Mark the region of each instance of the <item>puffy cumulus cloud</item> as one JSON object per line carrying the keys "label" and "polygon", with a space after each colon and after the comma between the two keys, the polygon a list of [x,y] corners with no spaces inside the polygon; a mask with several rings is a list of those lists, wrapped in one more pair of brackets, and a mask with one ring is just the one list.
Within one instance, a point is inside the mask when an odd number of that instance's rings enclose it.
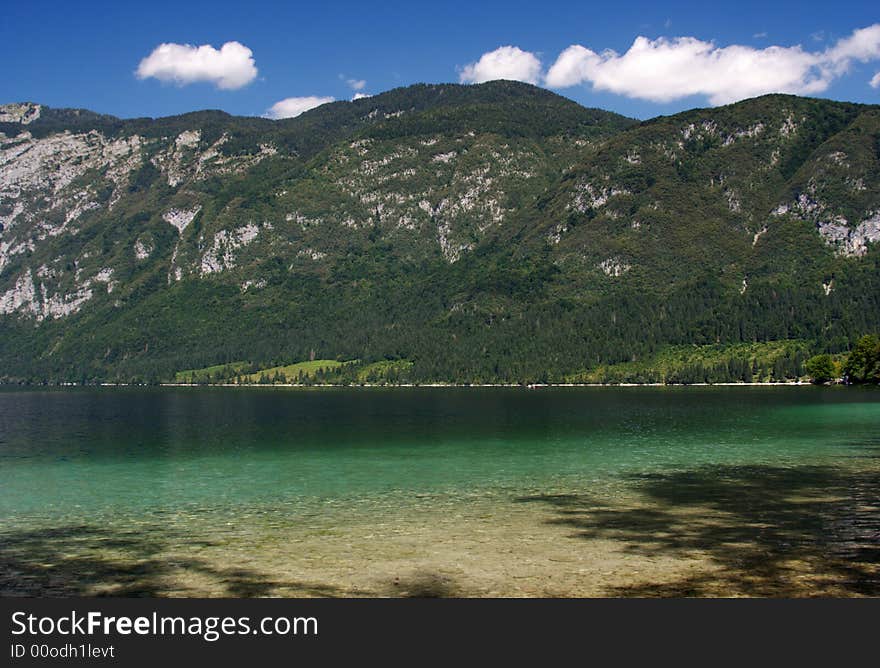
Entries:
{"label": "puffy cumulus cloud", "polygon": [[798,46],[788,47],[772,46],[761,49],[739,45],[720,47],[693,37],[661,38],[654,40],[639,36],[624,55],[610,50],[598,53],[580,45],[573,45],[564,50],[546,74],[545,83],[556,89],[590,82],[595,89],[658,102],[666,102],[693,95],[706,95],[712,104],[724,104],[766,93],[816,94],[826,90],[833,80],[846,72],[853,60],[868,61],[880,58],[880,23],[857,31],[824,51],[811,53]]}
{"label": "puffy cumulus cloud", "polygon": [[309,110],[330,102],[336,101],[333,97],[307,96],[302,97],[290,97],[275,103],[267,110],[266,115],[268,118],[277,119],[290,118],[295,117]]}
{"label": "puffy cumulus cloud", "polygon": [[210,82],[219,88],[228,90],[241,88],[255,79],[258,72],[251,50],[237,41],[224,43],[219,50],[210,45],[194,46],[186,44],[164,43],[155,48],[151,54],[142,59],[136,71],[136,76],[141,79],[154,78],[164,82],[172,82],[179,85],[185,85],[197,82]]}
{"label": "puffy cumulus cloud", "polygon": [[869,82],[871,87],[876,88],[880,88],[880,71],[878,71]]}
{"label": "puffy cumulus cloud", "polygon": [[367,93],[360,92],[356,92],[351,99],[353,101],[366,98],[371,97],[371,95]]}
{"label": "puffy cumulus cloud", "polygon": [[533,84],[537,84],[541,78],[542,68],[541,62],[533,53],[525,51],[513,46],[503,46],[493,51],[484,53],[477,62],[466,65],[460,73],[460,82],[465,83],[482,83],[488,81],[502,79],[519,81]]}
{"label": "puffy cumulus cloud", "polygon": [[858,60],[864,62],[880,59],[880,23],[864,28],[855,30],[851,36],[839,40],[836,45],[828,50],[825,55],[833,64],[846,70],[851,60]]}
{"label": "puffy cumulus cloud", "polygon": [[564,50],[547,74],[546,81],[550,87],[566,87],[589,81],[597,89],[658,102],[666,102],[686,96],[703,94],[708,96],[712,104],[722,104],[768,92],[818,93],[828,85],[814,70],[815,58],[798,47],[787,48],[771,47],[759,50],[742,46],[716,47],[711,43],[688,37],[669,40],[662,38],[653,41],[639,36],[623,56],[609,50],[600,55],[578,44]]}

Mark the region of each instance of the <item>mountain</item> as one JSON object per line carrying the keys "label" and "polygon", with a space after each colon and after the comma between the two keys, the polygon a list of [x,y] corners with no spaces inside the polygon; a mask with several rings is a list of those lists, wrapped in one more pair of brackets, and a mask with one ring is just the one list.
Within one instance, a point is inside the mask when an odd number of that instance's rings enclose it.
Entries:
{"label": "mountain", "polygon": [[519,83],[498,81],[474,86],[417,85],[350,102],[331,103],[280,122],[207,111],[160,119],[128,119],[25,103],[0,106],[0,377],[8,381],[168,380],[182,370],[248,361],[250,371],[318,358],[373,363],[404,359],[407,380],[501,381],[558,380],[604,365],[645,359],[668,347],[798,340],[817,351],[845,351],[860,334],[880,328],[880,107],[776,95],[641,122],[585,107],[545,90]]}

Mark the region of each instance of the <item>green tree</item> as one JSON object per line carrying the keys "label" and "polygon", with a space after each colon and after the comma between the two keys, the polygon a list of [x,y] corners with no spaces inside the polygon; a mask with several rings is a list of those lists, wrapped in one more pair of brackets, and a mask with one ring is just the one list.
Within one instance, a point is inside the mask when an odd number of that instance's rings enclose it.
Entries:
{"label": "green tree", "polygon": [[831,355],[826,353],[814,356],[807,360],[805,367],[807,373],[810,377],[812,383],[821,384],[833,380],[838,377],[838,368]]}
{"label": "green tree", "polygon": [[844,371],[847,381],[853,383],[880,383],[880,336],[873,334],[862,336],[850,354],[844,366]]}

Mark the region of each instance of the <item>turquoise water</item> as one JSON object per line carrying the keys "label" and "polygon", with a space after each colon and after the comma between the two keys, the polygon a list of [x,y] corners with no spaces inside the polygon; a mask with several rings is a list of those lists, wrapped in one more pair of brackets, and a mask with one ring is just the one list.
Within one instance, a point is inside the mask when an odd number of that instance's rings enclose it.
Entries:
{"label": "turquoise water", "polygon": [[0,393],[0,512],[3,516],[101,511],[135,512],[164,506],[260,504],[401,494],[476,492],[606,481],[629,473],[712,464],[794,464],[838,459],[879,436],[880,392],[870,390],[775,387],[725,388],[566,388],[534,390],[465,388],[449,389],[180,389],[144,390],[119,389]]}
{"label": "turquoise water", "polygon": [[330,525],[334,517],[404,512],[411,506],[471,504],[482,499],[505,505],[525,497],[588,493],[605,497],[636,492],[653,475],[668,476],[695,471],[727,481],[732,470],[796,470],[810,465],[860,470],[874,465],[880,442],[880,393],[876,389],[792,387],[703,387],[699,388],[411,388],[172,388],[150,389],[119,388],[0,392],[0,516],[7,530],[76,524],[110,526],[173,515],[179,529],[184,517],[198,517],[202,532],[206,522],[282,511],[285,517],[322,517]]}

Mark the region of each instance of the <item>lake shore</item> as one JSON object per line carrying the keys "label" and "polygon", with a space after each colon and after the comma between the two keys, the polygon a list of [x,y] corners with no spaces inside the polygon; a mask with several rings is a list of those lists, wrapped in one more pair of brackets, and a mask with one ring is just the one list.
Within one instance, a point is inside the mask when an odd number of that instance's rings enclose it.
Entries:
{"label": "lake shore", "polygon": [[412,389],[426,388],[441,389],[469,388],[480,389],[500,388],[534,390],[560,388],[647,388],[766,387],[818,387],[849,386],[845,383],[839,382],[816,384],[804,380],[800,381],[768,382],[669,383],[546,383],[538,384],[508,383],[451,383],[437,382],[415,383],[352,383],[348,384],[332,383],[183,383],[179,382],[145,383],[102,382],[98,383],[76,383],[72,382],[27,384],[23,383],[0,383],[0,391],[4,388],[38,389],[59,388],[148,388],[152,387],[171,388],[260,388],[264,389],[281,388],[310,389],[387,389],[391,388]]}
{"label": "lake shore", "polygon": [[[394,388],[514,388],[525,389],[599,387],[701,387],[726,386],[735,387],[816,386],[808,381],[791,381],[789,382],[754,382],[686,383],[560,383],[530,384],[512,383],[508,384],[488,383],[393,383],[355,383],[347,385],[338,384],[272,383],[241,383],[159,383],[161,387],[250,387],[325,388]],[[105,383],[100,386],[130,386],[125,384]]]}
{"label": "lake shore", "polygon": [[0,388],[7,387],[37,388],[46,387],[61,387],[65,388],[86,387],[159,387],[178,388],[201,387],[250,388],[403,388],[411,389],[420,388],[508,388],[531,389],[564,388],[673,387],[817,387],[850,386],[841,379],[824,383],[814,383],[805,378],[797,380],[749,382],[710,382],[676,383],[672,382],[658,383],[634,383],[630,382],[608,383],[459,383],[441,381],[417,383],[365,382],[343,383],[307,383],[273,382],[268,383],[194,382],[126,383],[109,381],[90,383],[63,382],[53,383],[18,383],[0,382]]}

